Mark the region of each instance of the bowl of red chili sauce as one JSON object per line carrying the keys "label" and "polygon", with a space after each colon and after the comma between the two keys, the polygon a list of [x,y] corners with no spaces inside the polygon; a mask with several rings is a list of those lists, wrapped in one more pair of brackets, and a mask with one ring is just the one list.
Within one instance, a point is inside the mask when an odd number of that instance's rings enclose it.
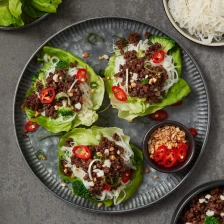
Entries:
{"label": "bowl of red chili sauce", "polygon": [[195,142],[194,137],[189,129],[184,125],[178,122],[174,121],[170,121],[166,120],[167,121],[160,122],[155,125],[148,130],[143,140],[143,152],[145,159],[150,166],[158,171],[166,173],[177,172],[183,169],[190,163],[193,158],[195,150]]}

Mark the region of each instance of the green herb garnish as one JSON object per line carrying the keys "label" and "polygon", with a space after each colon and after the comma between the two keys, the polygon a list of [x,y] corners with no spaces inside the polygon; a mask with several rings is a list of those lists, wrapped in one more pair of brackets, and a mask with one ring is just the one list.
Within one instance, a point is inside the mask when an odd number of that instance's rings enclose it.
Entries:
{"label": "green herb garnish", "polygon": [[35,155],[38,160],[46,160],[46,157],[43,151],[42,150],[38,150],[35,154]]}
{"label": "green herb garnish", "polygon": [[161,74],[162,72],[155,71],[148,68],[147,65],[151,65],[152,64],[148,62],[144,64],[144,68],[150,72],[152,73]]}
{"label": "green herb garnish", "polygon": [[143,78],[141,81],[142,84],[148,84],[149,81],[147,80],[149,79]]}
{"label": "green herb garnish", "polygon": [[97,43],[97,38],[101,40],[103,42],[106,40],[101,36],[97,34],[93,33],[91,33],[87,35],[89,36],[86,37],[86,39],[89,43],[93,45],[97,45],[97,44],[96,41]]}

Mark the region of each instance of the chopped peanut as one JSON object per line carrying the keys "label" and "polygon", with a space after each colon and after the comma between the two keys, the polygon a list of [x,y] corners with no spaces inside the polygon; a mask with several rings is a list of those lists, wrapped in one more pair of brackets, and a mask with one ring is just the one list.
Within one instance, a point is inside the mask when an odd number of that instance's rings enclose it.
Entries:
{"label": "chopped peanut", "polygon": [[147,168],[145,168],[145,172],[148,173],[149,173],[150,170]]}
{"label": "chopped peanut", "polygon": [[88,52],[85,52],[82,54],[82,58],[88,58],[90,56]]}

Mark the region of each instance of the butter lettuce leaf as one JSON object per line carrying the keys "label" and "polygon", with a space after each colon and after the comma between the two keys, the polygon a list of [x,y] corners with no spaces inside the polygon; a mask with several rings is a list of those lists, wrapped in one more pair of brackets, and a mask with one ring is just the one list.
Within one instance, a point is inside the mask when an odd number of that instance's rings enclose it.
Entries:
{"label": "butter lettuce leaf", "polygon": [[17,26],[23,26],[24,24],[24,23],[21,17],[22,11],[22,4],[20,0],[1,0],[0,3],[0,25],[3,26],[8,26],[12,25]]}
{"label": "butter lettuce leaf", "polygon": [[[130,137],[125,135],[121,129],[114,127],[105,128],[93,126],[91,129],[77,128],[67,133],[61,137],[57,150],[59,159],[58,168],[60,175],[63,180],[68,181],[72,183],[78,179],[80,182],[80,179],[76,178],[72,178],[64,175],[61,164],[61,159],[66,151],[61,150],[61,147],[64,146],[67,139],[70,138],[74,139],[77,145],[98,145],[100,141],[99,136],[112,137],[114,133],[119,134],[124,142],[129,145],[134,153],[134,158],[133,156],[134,164],[137,169],[133,171],[131,179],[131,184],[127,185],[127,186],[124,190],[126,194],[125,199],[121,202],[124,202],[130,198],[137,191],[143,180],[144,169],[143,166],[143,156],[141,151],[133,145],[130,145],[129,140],[130,142]],[[102,201],[106,206],[110,206],[114,204],[112,199],[108,199],[103,201]],[[99,203],[99,201],[91,197],[87,199],[94,203]],[[117,201],[123,198],[123,194],[122,190],[117,200]],[[72,190],[73,193],[78,196],[73,188]]]}
{"label": "butter lettuce leaf", "polygon": [[[52,57],[54,56],[59,58],[59,60],[70,62],[77,61],[79,66],[86,68],[89,80],[89,82],[93,82],[97,83],[97,87],[91,95],[91,100],[93,104],[93,108],[88,110],[84,115],[78,112],[73,115],[74,116],[69,116],[65,118],[60,115],[55,119],[45,116],[41,114],[39,117],[35,117],[35,111],[29,109],[29,108],[25,107],[25,112],[30,120],[36,122],[43,127],[49,131],[56,133],[63,131],[67,132],[71,129],[80,125],[90,126],[98,119],[98,115],[96,111],[101,105],[103,100],[104,94],[104,83],[101,77],[99,77],[89,65],[76,56],[67,51],[56,48],[45,46],[42,50],[42,57],[46,54]],[[33,80],[32,87],[27,91],[26,96],[32,95],[32,92],[36,92],[36,82],[39,81],[45,86],[46,82],[45,71],[52,65],[47,61],[42,68],[34,75]]]}
{"label": "butter lettuce leaf", "polygon": [[56,13],[56,12],[58,5],[63,1],[61,0],[31,0],[31,4],[34,8],[44,12],[52,13]]}
{"label": "butter lettuce leaf", "polygon": [[128,98],[125,102],[117,100],[112,92],[113,81],[112,77],[115,75],[114,71],[115,67],[116,53],[110,59],[107,67],[105,71],[106,80],[105,82],[105,86],[110,98],[113,108],[118,108],[118,116],[127,120],[131,120],[138,116],[144,116],[153,113],[158,110],[163,108],[166,106],[171,105],[179,101],[189,94],[191,90],[189,86],[184,79],[180,78],[180,75],[182,70],[181,53],[179,48],[176,44],[175,47],[168,52],[173,56],[174,63],[177,67],[177,71],[179,76],[178,82],[171,87],[166,95],[161,101],[163,102],[150,104],[146,102],[145,98],[132,97],[128,96]]}

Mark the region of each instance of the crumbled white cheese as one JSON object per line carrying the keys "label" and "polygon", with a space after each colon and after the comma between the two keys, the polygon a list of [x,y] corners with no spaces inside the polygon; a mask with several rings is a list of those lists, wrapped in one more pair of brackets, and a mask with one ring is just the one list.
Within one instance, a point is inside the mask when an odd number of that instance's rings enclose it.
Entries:
{"label": "crumbled white cheese", "polygon": [[104,176],[104,171],[99,169],[95,169],[92,171],[96,173],[98,177],[100,177]]}
{"label": "crumbled white cheese", "polygon": [[102,56],[102,57],[107,60],[109,59],[109,56],[105,54]]}
{"label": "crumbled white cheese", "polygon": [[188,222],[187,222],[186,224],[192,224]]}
{"label": "crumbled white cheese", "polygon": [[220,213],[220,216],[223,217],[224,217],[224,213]]}
{"label": "crumbled white cheese", "polygon": [[210,193],[209,195],[208,193],[205,197],[206,199],[210,199],[211,197]]}
{"label": "crumbled white cheese", "polygon": [[109,154],[109,149],[105,149],[104,152],[105,154]]}
{"label": "crumbled white cheese", "polygon": [[56,73],[53,77],[53,80],[56,82],[60,81],[58,79],[58,75]]}
{"label": "crumbled white cheese", "polygon": [[146,75],[145,78],[146,79],[150,76]]}
{"label": "crumbled white cheese", "polygon": [[106,167],[110,168],[111,165],[111,161],[110,160],[106,160],[105,159],[104,164]]}
{"label": "crumbled white cheese", "polygon": [[208,210],[207,209],[206,215],[209,216],[214,216],[214,211]]}
{"label": "crumbled white cheese", "polygon": [[137,73],[133,73],[132,79],[135,80],[137,80],[138,76],[138,74]]}
{"label": "crumbled white cheese", "polygon": [[204,203],[205,201],[205,199],[199,199],[199,203]]}
{"label": "crumbled white cheese", "polygon": [[223,200],[224,200],[224,196],[222,195],[220,195],[220,199]]}
{"label": "crumbled white cheese", "polygon": [[80,110],[81,108],[81,104],[80,103],[76,103],[75,106],[76,109]]}
{"label": "crumbled white cheese", "polygon": [[120,84],[123,80],[124,79],[119,77],[118,80],[118,81]]}

